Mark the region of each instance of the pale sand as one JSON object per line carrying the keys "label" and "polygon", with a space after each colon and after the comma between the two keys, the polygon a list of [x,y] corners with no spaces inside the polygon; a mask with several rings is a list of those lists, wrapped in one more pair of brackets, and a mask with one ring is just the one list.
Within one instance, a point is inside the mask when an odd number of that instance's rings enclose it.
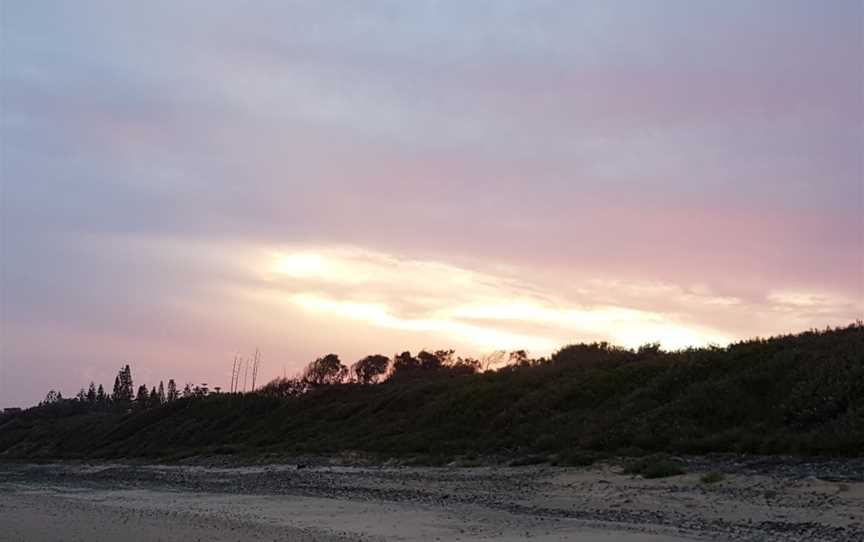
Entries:
{"label": "pale sand", "polygon": [[296,496],[268,496],[127,490],[107,491],[16,488],[5,486],[0,498],[0,539],[4,542],[43,542],[66,541],[108,542],[195,541],[229,542],[256,540],[303,542],[383,541],[503,541],[534,540],[542,542],[686,542],[683,538],[623,531],[591,529],[569,520],[525,521],[502,512],[478,511],[475,522],[440,509],[395,503],[374,503]]}
{"label": "pale sand", "polygon": [[[582,469],[541,466],[506,468],[492,466],[471,468],[349,467],[320,465],[299,470],[292,465],[228,466],[221,467],[105,464],[62,464],[44,465],[0,464],[0,541],[61,541],[114,542],[202,540],[215,541],[274,540],[297,541],[483,541],[680,542],[696,540],[771,542],[864,542],[864,482],[860,463],[854,460],[807,464],[774,460],[708,462],[697,458],[690,463],[691,474],[662,480],[647,480],[622,474],[620,466],[604,464]],[[699,475],[708,469],[725,471],[726,479],[716,485],[701,484]]]}

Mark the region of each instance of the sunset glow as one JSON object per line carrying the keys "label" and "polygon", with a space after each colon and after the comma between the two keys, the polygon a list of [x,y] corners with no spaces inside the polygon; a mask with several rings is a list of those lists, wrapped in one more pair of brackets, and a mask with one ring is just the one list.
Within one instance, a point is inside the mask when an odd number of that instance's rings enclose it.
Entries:
{"label": "sunset glow", "polygon": [[861,2],[738,1],[594,2],[257,2],[254,9],[228,2],[137,3],[87,2],[5,2],[2,61],[2,332],[0,348],[0,407],[34,403],[50,388],[73,394],[83,382],[110,382],[121,364],[132,360],[143,382],[161,378],[225,384],[236,353],[263,352],[262,379],[294,373],[318,356],[334,351],[347,363],[368,354],[439,348],[479,357],[518,348],[542,357],[571,342],[606,341],[627,347],[656,342],[672,350],[849,323],[864,316],[862,34]]}

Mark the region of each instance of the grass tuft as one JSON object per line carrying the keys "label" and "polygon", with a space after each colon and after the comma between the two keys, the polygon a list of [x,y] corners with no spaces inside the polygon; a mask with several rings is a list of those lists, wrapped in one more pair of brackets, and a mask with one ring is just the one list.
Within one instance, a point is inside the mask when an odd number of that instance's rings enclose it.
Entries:
{"label": "grass tuft", "polygon": [[685,470],[682,464],[678,461],[665,454],[654,454],[645,457],[630,461],[624,465],[624,473],[639,475],[647,479],[654,479],[665,478],[685,474]]}
{"label": "grass tuft", "polygon": [[724,481],[725,477],[722,473],[716,472],[709,472],[701,476],[700,481],[705,484],[714,484]]}

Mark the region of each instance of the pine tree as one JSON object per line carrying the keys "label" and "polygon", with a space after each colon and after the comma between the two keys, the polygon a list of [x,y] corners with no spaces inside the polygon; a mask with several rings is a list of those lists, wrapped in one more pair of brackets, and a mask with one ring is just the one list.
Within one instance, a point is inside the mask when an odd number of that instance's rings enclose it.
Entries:
{"label": "pine tree", "polygon": [[167,401],[172,402],[170,401],[175,401],[179,398],[175,381],[173,379],[169,379],[167,390]]}
{"label": "pine tree", "polygon": [[137,394],[135,398],[135,404],[136,408],[141,409],[146,409],[149,405],[149,393],[146,386],[142,384],[138,389]]}
{"label": "pine tree", "polygon": [[86,398],[88,403],[92,404],[96,402],[96,396],[97,394],[94,382],[92,381],[91,380],[89,387]]}
{"label": "pine tree", "polygon": [[158,391],[158,396],[159,404],[165,404],[166,402],[166,396],[164,386],[162,381],[160,381]]}
{"label": "pine tree", "polygon": [[153,408],[159,407],[161,403],[160,400],[159,395],[155,386],[153,386],[149,396],[148,407]]}
{"label": "pine tree", "polygon": [[131,401],[133,398],[133,391],[134,391],[132,375],[130,366],[127,364],[123,371],[123,376],[121,379],[124,389],[124,393],[127,401]]}
{"label": "pine tree", "polygon": [[97,403],[101,404],[106,402],[108,398],[106,396],[103,386],[100,384],[97,391],[96,395],[96,399]]}
{"label": "pine tree", "polygon": [[132,402],[134,398],[134,390],[131,369],[128,364],[120,370],[115,381],[115,385],[113,397],[115,402],[119,404],[128,404]]}

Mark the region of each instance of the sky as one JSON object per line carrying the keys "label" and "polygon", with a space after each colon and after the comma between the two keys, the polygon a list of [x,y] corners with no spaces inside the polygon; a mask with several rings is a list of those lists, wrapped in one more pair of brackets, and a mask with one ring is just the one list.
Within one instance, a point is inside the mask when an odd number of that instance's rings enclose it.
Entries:
{"label": "sky", "polygon": [[316,357],[333,351],[350,363],[366,354],[448,348],[472,357],[521,348],[541,357],[570,342],[605,340],[628,347],[656,341],[672,349],[842,325],[864,318],[864,29],[864,4],[860,0],[660,1],[286,1],[0,2],[0,234],[0,407],[34,404],[51,388],[70,396],[92,380],[110,387],[120,366],[131,363],[136,386],[166,380],[228,386],[233,356],[263,353],[260,381],[295,372]]}

